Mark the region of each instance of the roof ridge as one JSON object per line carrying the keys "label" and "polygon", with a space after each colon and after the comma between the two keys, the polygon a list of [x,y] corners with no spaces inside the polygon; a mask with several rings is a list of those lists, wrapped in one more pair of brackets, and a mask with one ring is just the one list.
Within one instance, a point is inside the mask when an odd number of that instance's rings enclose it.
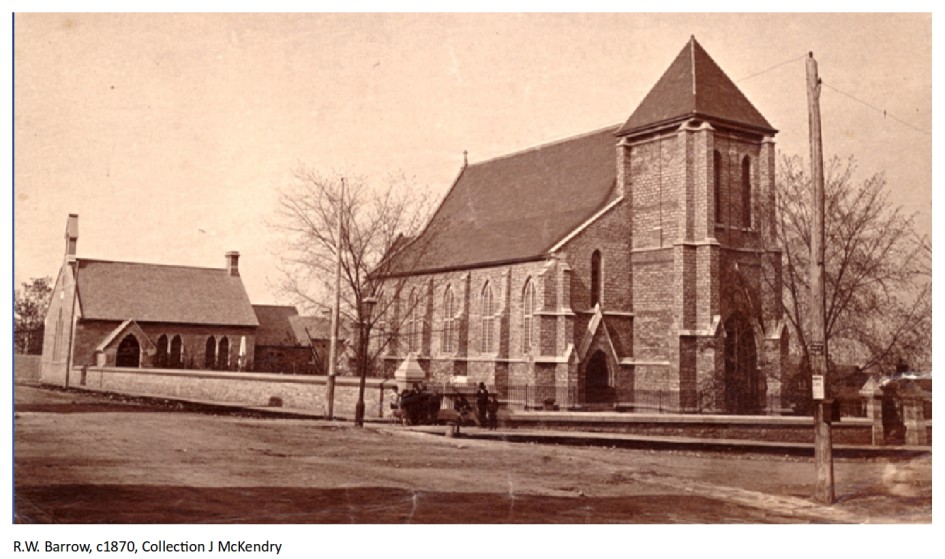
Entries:
{"label": "roof ridge", "polygon": [[550,141],[513,152],[469,164],[468,166],[472,167],[486,164],[501,160],[519,156],[531,152],[536,151],[571,141],[595,135],[610,130],[617,131],[621,127],[622,123],[604,127],[591,131]]}
{"label": "roof ridge", "polygon": [[697,86],[695,54],[695,50],[696,42],[694,35],[691,35],[689,44],[690,48],[690,70],[692,81],[692,93],[695,99],[697,95]]}
{"label": "roof ridge", "polygon": [[203,271],[226,271],[225,267],[218,268],[173,264],[150,263],[146,262],[123,261],[111,260],[95,258],[77,257],[75,261],[80,262],[113,264],[124,264],[140,266],[160,267],[167,268],[179,268]]}

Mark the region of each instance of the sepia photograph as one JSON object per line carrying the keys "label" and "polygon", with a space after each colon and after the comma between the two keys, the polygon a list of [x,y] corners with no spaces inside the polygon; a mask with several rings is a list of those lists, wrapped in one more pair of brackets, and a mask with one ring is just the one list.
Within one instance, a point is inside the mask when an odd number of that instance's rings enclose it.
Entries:
{"label": "sepia photograph", "polygon": [[[394,545],[393,525],[444,526],[437,550],[471,537],[468,526],[529,525],[535,541],[498,547],[556,555],[613,549],[592,538],[557,544],[549,525],[622,525],[639,539],[639,525],[932,525],[932,12],[883,13],[583,13],[203,13],[31,12],[28,4],[11,15],[11,285],[10,504],[14,552],[126,556],[140,553],[317,556],[288,529],[342,524],[373,525]],[[678,531],[661,526],[664,546]]]}

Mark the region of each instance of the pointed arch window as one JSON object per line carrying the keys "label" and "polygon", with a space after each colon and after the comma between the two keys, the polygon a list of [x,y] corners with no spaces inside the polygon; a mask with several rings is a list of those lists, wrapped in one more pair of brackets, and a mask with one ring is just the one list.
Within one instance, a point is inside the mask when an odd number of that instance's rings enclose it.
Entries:
{"label": "pointed arch window", "polygon": [[229,343],[228,338],[224,336],[220,340],[217,355],[217,369],[221,370],[225,370],[229,368]]}
{"label": "pointed arch window", "polygon": [[591,276],[590,280],[591,284],[591,306],[594,307],[600,303],[601,289],[601,254],[599,250],[595,250],[592,255],[591,260]]}
{"label": "pointed arch window", "polygon": [[63,329],[63,312],[62,308],[58,308],[58,316],[55,333],[53,354],[56,361],[62,359],[62,352],[63,343],[62,345]]}
{"label": "pointed arch window", "polygon": [[168,362],[169,368],[181,369],[183,364],[182,355],[182,351],[183,349],[181,336],[175,334],[170,343],[170,352]]}
{"label": "pointed arch window", "polygon": [[451,353],[455,350],[453,341],[455,317],[454,298],[451,287],[447,286],[444,293],[443,304],[443,319],[442,342],[441,346],[443,352]]}
{"label": "pointed arch window", "polygon": [[383,290],[378,290],[376,297],[377,301],[376,308],[376,319],[372,329],[383,339],[386,338],[388,304]]}
{"label": "pointed arch window", "polygon": [[155,366],[158,368],[164,368],[168,366],[168,346],[169,344],[167,335],[163,334],[159,336],[157,343],[155,359]]}
{"label": "pointed arch window", "polygon": [[749,156],[745,156],[742,162],[742,226],[749,229],[752,225],[752,211],[751,203],[752,199],[751,186],[751,162]]}
{"label": "pointed arch window", "polygon": [[421,347],[422,327],[422,317],[420,309],[420,298],[416,291],[412,291],[408,300],[408,350],[411,352],[419,352]]}
{"label": "pointed arch window", "polygon": [[715,223],[722,223],[722,210],[721,187],[721,162],[722,158],[720,152],[716,150],[713,153],[713,189],[715,216]]}
{"label": "pointed arch window", "polygon": [[204,367],[208,369],[212,369],[216,362],[216,340],[214,336],[210,336],[207,340],[205,346],[205,354]]}
{"label": "pointed arch window", "polygon": [[492,353],[495,351],[494,342],[494,329],[495,313],[493,295],[491,285],[487,282],[482,290],[480,307],[481,311],[481,353]]}
{"label": "pointed arch window", "polygon": [[523,293],[522,312],[523,336],[522,349],[524,353],[528,353],[532,349],[534,334],[534,314],[536,306],[536,297],[534,284],[529,277],[526,283]]}

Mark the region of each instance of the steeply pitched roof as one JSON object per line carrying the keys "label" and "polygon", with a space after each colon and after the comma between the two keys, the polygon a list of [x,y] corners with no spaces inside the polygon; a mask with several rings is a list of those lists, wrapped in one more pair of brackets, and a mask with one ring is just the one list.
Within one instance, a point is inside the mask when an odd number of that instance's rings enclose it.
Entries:
{"label": "steeply pitched roof", "polygon": [[259,325],[256,331],[255,342],[256,346],[290,346],[309,345],[305,337],[298,337],[290,322],[290,318],[299,314],[294,306],[274,305],[252,305]]}
{"label": "steeply pitched roof", "polygon": [[693,36],[660,79],[616,134],[622,136],[644,131],[658,126],[695,117],[714,119],[744,126],[768,133],[777,132],[711,58]]}
{"label": "steeply pitched roof", "polygon": [[[298,315],[289,317],[289,321],[298,338],[306,340],[306,345],[309,345],[311,340],[326,340],[330,339],[331,334],[330,330],[331,326],[331,321],[329,317],[309,316]],[[349,336],[350,330],[342,318],[339,328],[338,337],[343,340]]]}
{"label": "steeply pitched roof", "polygon": [[228,275],[226,269],[216,269],[84,259],[78,259],[78,291],[83,317],[87,319],[122,320],[133,319],[138,322],[158,322],[236,326],[258,326],[257,320],[240,277]]}
{"label": "steeply pitched roof", "polygon": [[456,269],[540,258],[555,244],[605,205],[612,196],[616,178],[616,126],[468,166],[462,172],[422,234],[398,254],[390,272],[411,274],[426,271]]}

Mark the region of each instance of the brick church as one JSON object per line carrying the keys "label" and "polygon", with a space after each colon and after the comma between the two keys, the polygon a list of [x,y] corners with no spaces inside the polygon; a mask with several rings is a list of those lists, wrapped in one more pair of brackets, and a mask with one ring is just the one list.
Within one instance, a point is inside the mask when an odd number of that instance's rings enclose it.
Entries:
{"label": "brick church", "polygon": [[642,409],[658,395],[661,409],[750,413],[780,401],[782,365],[786,363],[788,342],[780,311],[781,253],[774,238],[775,174],[775,130],[692,37],[625,123],[479,163],[465,165],[424,231],[397,254],[386,278],[406,280],[395,301],[384,302],[383,286],[377,294],[388,314],[380,325],[398,325],[384,355],[388,375],[410,355],[421,366],[428,382],[475,385],[483,381],[505,397],[524,385],[533,387],[529,399],[567,394],[570,407]]}

